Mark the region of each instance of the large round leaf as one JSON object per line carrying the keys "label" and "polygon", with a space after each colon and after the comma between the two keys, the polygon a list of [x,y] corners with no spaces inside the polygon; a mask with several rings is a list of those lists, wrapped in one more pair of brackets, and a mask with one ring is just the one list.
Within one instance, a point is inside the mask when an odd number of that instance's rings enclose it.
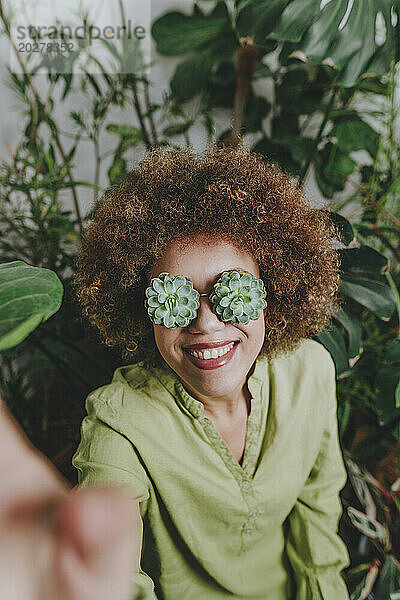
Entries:
{"label": "large round leaf", "polygon": [[190,16],[177,11],[171,11],[166,13],[154,21],[151,30],[152,35],[157,45],[157,51],[161,54],[172,56],[177,56],[192,52],[217,39],[225,32],[232,30],[227,10],[225,4],[219,3],[209,15],[204,14],[197,8]]}
{"label": "large round leaf", "polygon": [[20,343],[41,323],[57,312],[61,305],[63,294],[63,286],[56,274],[50,270],[31,266],[22,261],[14,261],[0,265],[0,351],[4,351],[13,347]]}
{"label": "large round leaf", "polygon": [[351,117],[353,118],[344,119],[337,123],[330,132],[330,137],[336,137],[338,146],[345,153],[366,149],[373,158],[375,157],[378,149],[379,139],[379,135],[369,124],[357,117]]}
{"label": "large round leaf", "polygon": [[388,258],[370,246],[364,245],[358,248],[349,248],[345,249],[340,252],[341,258],[341,267],[344,272],[361,273],[376,275],[382,275],[388,268]]}

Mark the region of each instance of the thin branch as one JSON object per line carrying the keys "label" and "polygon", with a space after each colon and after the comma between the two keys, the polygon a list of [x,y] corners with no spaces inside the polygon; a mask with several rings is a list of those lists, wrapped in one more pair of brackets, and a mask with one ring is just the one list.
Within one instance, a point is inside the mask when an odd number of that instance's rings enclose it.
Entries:
{"label": "thin branch", "polygon": [[371,204],[386,215],[396,226],[400,228],[400,219],[391,213],[385,206],[381,205],[369,191],[363,186],[359,184],[350,177],[338,172],[334,171],[330,171],[326,173],[329,175],[335,175],[341,177],[349,182],[361,192],[361,194],[368,198]]}
{"label": "thin branch", "polygon": [[93,201],[96,202],[98,197],[98,190],[100,174],[101,157],[100,154],[99,141],[98,136],[97,134],[93,141],[94,145],[95,153],[95,175],[94,182],[96,187],[94,188],[93,193]]}
{"label": "thin branch", "polygon": [[[143,140],[148,150],[152,146],[145,124],[142,109],[139,100],[137,88],[135,79],[133,73],[131,78],[130,76],[129,80],[130,86],[132,90],[133,96],[134,105],[137,115],[142,132]],[[126,20],[124,8],[122,0],[117,0],[119,1],[119,5],[122,24],[125,28],[126,32]],[[150,121],[150,122],[152,126],[152,121]]]}
{"label": "thin branch", "polygon": [[140,104],[139,99],[135,78],[133,74],[129,78],[130,87],[131,87],[133,95],[133,99],[134,105],[139,122],[142,131],[143,139],[147,149],[150,149],[152,145],[145,125],[142,109]]}
{"label": "thin branch", "polygon": [[313,161],[323,134],[326,125],[329,119],[331,110],[333,106],[339,88],[335,87],[332,91],[330,99],[326,106],[323,118],[316,137],[315,138],[305,164],[300,174],[297,186],[301,187],[304,183],[309,169]]}
{"label": "thin branch", "polygon": [[[8,20],[4,13],[2,2],[2,0],[0,0],[0,18],[3,22],[6,34],[17,57],[19,63],[28,79],[29,86],[33,94],[37,105],[42,104],[40,96],[36,89],[30,72],[15,44],[11,34],[10,25]],[[82,221],[80,210],[79,202],[75,186],[71,186],[71,190],[77,219],[81,236],[83,232]],[[58,149],[64,161],[66,156],[57,131],[51,130]],[[67,172],[68,178],[72,184],[74,182],[69,166],[67,164]]]}
{"label": "thin branch", "polygon": [[[144,83],[144,92],[145,104],[147,113],[147,117],[150,123],[150,127],[152,135],[153,140],[153,144],[158,145],[158,138],[156,129],[152,112],[151,111],[149,92],[149,84],[146,77]],[[142,76],[144,79],[143,71]]]}

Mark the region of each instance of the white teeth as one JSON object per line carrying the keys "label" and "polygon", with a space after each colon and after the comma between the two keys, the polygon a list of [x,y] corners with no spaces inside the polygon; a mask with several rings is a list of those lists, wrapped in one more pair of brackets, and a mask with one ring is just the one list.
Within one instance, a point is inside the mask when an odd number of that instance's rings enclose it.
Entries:
{"label": "white teeth", "polygon": [[235,343],[231,343],[226,346],[211,349],[211,350],[206,349],[203,351],[187,350],[189,354],[193,355],[194,357],[199,358],[205,360],[212,358],[217,358],[222,356],[228,352],[233,348],[234,344]]}

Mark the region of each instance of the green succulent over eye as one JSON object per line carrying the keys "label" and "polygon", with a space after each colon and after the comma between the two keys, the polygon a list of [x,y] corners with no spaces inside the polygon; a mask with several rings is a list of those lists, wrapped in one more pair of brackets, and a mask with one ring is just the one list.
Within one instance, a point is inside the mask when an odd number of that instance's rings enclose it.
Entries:
{"label": "green succulent over eye", "polygon": [[236,270],[224,271],[213,287],[213,291],[210,296],[210,300],[213,310],[222,320],[226,322],[230,321],[234,324],[240,323],[247,324],[251,319],[254,320],[258,319],[260,309],[264,309],[267,305],[265,300],[266,294],[263,281],[250,273]]}
{"label": "green succulent over eye", "polygon": [[165,326],[169,328],[186,327],[195,316],[200,305],[199,294],[193,287],[192,281],[184,276],[174,276],[165,272],[156,277],[151,279],[150,285],[145,292],[145,305],[151,320],[156,324]]}

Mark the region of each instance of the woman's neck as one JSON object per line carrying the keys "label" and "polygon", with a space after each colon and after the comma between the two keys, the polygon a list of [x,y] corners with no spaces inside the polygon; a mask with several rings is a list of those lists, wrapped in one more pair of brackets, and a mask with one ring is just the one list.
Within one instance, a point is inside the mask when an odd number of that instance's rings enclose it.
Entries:
{"label": "woman's neck", "polygon": [[215,397],[203,396],[190,389],[184,382],[183,385],[188,393],[202,403],[204,407],[204,414],[214,420],[221,420],[219,421],[229,420],[240,412],[242,412],[244,407],[246,407],[246,413],[249,413],[250,405],[251,395],[246,381],[242,388],[235,393],[231,393],[227,396],[221,396]]}

